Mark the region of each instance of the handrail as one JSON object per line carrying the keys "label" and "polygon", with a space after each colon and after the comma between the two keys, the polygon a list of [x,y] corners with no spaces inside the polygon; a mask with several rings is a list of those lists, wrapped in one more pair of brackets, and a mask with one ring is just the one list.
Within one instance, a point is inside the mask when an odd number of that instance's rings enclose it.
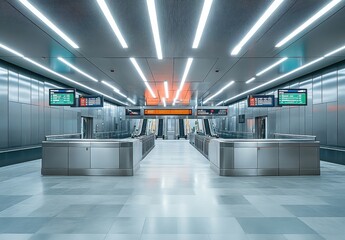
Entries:
{"label": "handrail", "polygon": [[4,153],[13,152],[20,151],[29,150],[43,147],[40,145],[33,145],[35,146],[19,147],[13,148],[0,150],[0,154]]}
{"label": "handrail", "polygon": [[291,134],[275,133],[273,133],[274,138],[276,138],[276,136],[283,137],[293,138],[300,139],[311,139],[315,141],[316,140],[316,136],[310,135],[305,135]]}
{"label": "handrail", "polygon": [[320,146],[320,149],[322,149],[334,151],[345,152],[345,148],[334,147]]}
{"label": "handrail", "polygon": [[72,134],[66,134],[50,135],[46,135],[45,137],[45,141],[46,141],[53,138],[53,139],[56,138],[54,139],[69,138],[73,138],[73,136],[78,136],[76,137],[81,138],[82,134],[83,133],[74,133]]}

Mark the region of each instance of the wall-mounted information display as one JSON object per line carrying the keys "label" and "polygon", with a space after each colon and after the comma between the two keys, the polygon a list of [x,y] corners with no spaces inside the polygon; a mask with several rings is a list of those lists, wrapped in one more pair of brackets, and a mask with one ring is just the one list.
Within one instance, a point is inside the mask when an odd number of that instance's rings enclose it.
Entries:
{"label": "wall-mounted information display", "polygon": [[49,89],[49,105],[52,106],[74,106],[75,104],[75,96],[76,94],[75,89]]}
{"label": "wall-mounted information display", "polygon": [[103,107],[104,103],[103,97],[101,96],[80,96],[79,99],[79,107]]}
{"label": "wall-mounted information display", "polygon": [[144,111],[144,115],[192,115],[192,109],[145,109]]}
{"label": "wall-mounted information display", "polygon": [[126,109],[126,115],[131,116],[140,116],[141,114],[141,113],[140,109]]}
{"label": "wall-mounted information display", "polygon": [[278,105],[283,106],[302,106],[307,105],[307,89],[278,89]]}
{"label": "wall-mounted information display", "polygon": [[197,115],[200,116],[226,116],[227,114],[227,109],[197,109]]}
{"label": "wall-mounted information display", "polygon": [[241,123],[245,123],[245,114],[240,114],[242,115],[238,115],[238,122]]}
{"label": "wall-mounted information display", "polygon": [[248,98],[248,107],[274,107],[274,95],[249,95]]}

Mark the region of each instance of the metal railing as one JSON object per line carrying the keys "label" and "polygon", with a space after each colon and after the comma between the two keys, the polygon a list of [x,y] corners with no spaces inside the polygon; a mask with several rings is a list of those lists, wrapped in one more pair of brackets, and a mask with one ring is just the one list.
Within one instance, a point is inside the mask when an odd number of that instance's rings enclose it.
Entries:
{"label": "metal railing", "polygon": [[49,135],[45,136],[45,141],[60,139],[81,139],[82,137],[82,133],[75,133],[71,134],[63,134],[53,135]]}
{"label": "metal railing", "polygon": [[229,132],[221,131],[223,132],[218,132],[219,137],[224,138],[241,139],[254,139],[255,133],[251,132]]}
{"label": "metal railing", "polygon": [[110,131],[106,132],[97,132],[93,133],[93,139],[118,139],[130,137],[130,134],[126,131]]}
{"label": "metal railing", "polygon": [[305,135],[291,134],[275,133],[273,133],[274,138],[277,139],[277,138],[282,139],[294,139],[305,140],[309,140],[316,141],[316,136],[310,135]]}

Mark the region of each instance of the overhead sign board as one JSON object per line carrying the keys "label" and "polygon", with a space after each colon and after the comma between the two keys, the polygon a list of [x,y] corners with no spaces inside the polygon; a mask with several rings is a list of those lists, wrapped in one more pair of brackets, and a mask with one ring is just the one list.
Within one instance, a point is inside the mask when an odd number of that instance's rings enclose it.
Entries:
{"label": "overhead sign board", "polygon": [[192,115],[192,109],[145,109],[144,111],[144,115]]}
{"label": "overhead sign board", "polygon": [[74,106],[75,104],[75,96],[76,94],[75,89],[49,89],[49,105],[52,106]]}
{"label": "overhead sign board", "polygon": [[248,98],[248,107],[274,107],[274,95],[249,95]]}
{"label": "overhead sign board", "polygon": [[226,116],[227,114],[227,109],[197,109],[197,115],[200,116]]}
{"label": "overhead sign board", "polygon": [[307,89],[278,89],[278,105],[283,106],[303,106],[307,105]]}
{"label": "overhead sign board", "polygon": [[79,99],[79,107],[103,107],[104,103],[103,98],[102,96],[80,96]]}
{"label": "overhead sign board", "polygon": [[140,116],[141,114],[141,113],[140,109],[126,109],[126,115],[129,116]]}

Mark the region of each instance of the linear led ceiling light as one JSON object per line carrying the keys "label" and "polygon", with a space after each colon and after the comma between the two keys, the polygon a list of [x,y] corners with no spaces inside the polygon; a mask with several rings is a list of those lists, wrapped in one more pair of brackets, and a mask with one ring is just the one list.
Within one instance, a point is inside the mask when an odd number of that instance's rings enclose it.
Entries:
{"label": "linear led ceiling light", "polygon": [[102,79],[102,83],[112,89],[118,94],[125,98],[127,98],[127,96],[125,94],[121,93],[119,89],[107,82],[103,80]]}
{"label": "linear led ceiling light", "polygon": [[166,100],[167,99],[169,98],[168,83],[167,81],[164,81],[165,96]]}
{"label": "linear led ceiling light", "polygon": [[326,57],[321,57],[297,68],[291,71],[276,78],[262,84],[258,86],[241,93],[222,102],[223,103],[225,103],[232,100],[244,95],[245,95],[254,91],[265,86],[277,81],[290,75],[294,73],[310,66],[324,59]]}
{"label": "linear led ceiling light", "polygon": [[128,48],[128,46],[119,29],[105,1],[106,0],[97,0],[97,2],[107,20],[109,24],[117,38],[123,48]]}
{"label": "linear led ceiling light", "polygon": [[159,59],[163,59],[162,53],[161,44],[159,33],[159,29],[158,24],[156,10],[155,5],[155,1],[153,0],[147,0],[147,5],[150,19],[151,25],[152,30],[155,44],[157,54],[157,58]]}
{"label": "linear led ceiling light", "polygon": [[325,55],[324,56],[324,57],[328,57],[337,53],[345,49],[345,46],[344,46],[342,47],[341,47]]}
{"label": "linear led ceiling light", "polygon": [[203,104],[205,104],[212,99],[220,94],[226,89],[231,86],[234,82],[235,81],[232,81],[230,82],[226,85],[213,95],[205,100],[204,102],[203,100]]}
{"label": "linear led ceiling light", "polygon": [[68,81],[72,83],[80,86],[95,93],[100,94],[112,100],[124,105],[128,105],[128,104],[121,101],[110,96],[92,88],[87,86],[72,79],[58,73],[42,65],[31,59],[26,57],[22,54],[2,44],[0,44],[0,47],[18,56],[23,58],[24,60],[29,62],[34,65],[42,69]]}
{"label": "linear led ceiling light", "polygon": [[273,64],[259,72],[259,73],[256,74],[256,76],[259,76],[270,70],[281,63],[287,60],[288,58],[286,57],[284,58],[283,58]]}
{"label": "linear led ceiling light", "polygon": [[68,61],[61,57],[58,57],[58,60],[62,62],[68,66],[81,74],[90,79],[93,81],[98,82],[98,80],[86,73],[81,70],[75,66],[68,62]]}
{"label": "linear led ceiling light", "polygon": [[163,96],[162,101],[165,108],[166,106],[166,101],[164,97]]}
{"label": "linear led ceiling light", "polygon": [[275,0],[260,18],[245,36],[236,47],[232,50],[231,55],[236,55],[240,52],[242,48],[250,39],[258,30],[266,21],[274,12],[282,3],[285,0]]}
{"label": "linear led ceiling light", "polygon": [[257,78],[253,77],[251,78],[244,83],[248,84],[252,82]]}
{"label": "linear led ceiling light", "polygon": [[141,78],[144,82],[152,97],[155,98],[156,98],[156,95],[154,93],[152,89],[148,83],[148,81],[142,71],[135,58],[130,58],[130,60],[134,66]]}
{"label": "linear led ceiling light", "polygon": [[30,3],[26,0],[18,0],[27,8],[37,17],[51,29],[75,49],[79,48],[80,47],[63,32],[53,23],[43,14],[36,8]]}
{"label": "linear led ceiling light", "polygon": [[211,8],[213,0],[204,0],[204,3],[201,15],[199,21],[195,37],[192,47],[194,49],[198,48],[205,25]]}
{"label": "linear led ceiling light", "polygon": [[176,93],[176,95],[173,102],[173,104],[174,106],[176,102],[183,87],[187,77],[189,71],[192,63],[193,62],[193,58],[188,58],[184,72],[182,78],[180,85]]}
{"label": "linear led ceiling light", "polygon": [[334,0],[330,2],[318,12],[301,25],[288,35],[284,38],[278,43],[277,43],[275,47],[279,48],[285,44],[312,24],[318,19],[324,15],[334,7],[340,2],[343,0]]}
{"label": "linear led ceiling light", "polygon": [[137,103],[133,100],[127,97],[127,100],[133,104],[135,104]]}

